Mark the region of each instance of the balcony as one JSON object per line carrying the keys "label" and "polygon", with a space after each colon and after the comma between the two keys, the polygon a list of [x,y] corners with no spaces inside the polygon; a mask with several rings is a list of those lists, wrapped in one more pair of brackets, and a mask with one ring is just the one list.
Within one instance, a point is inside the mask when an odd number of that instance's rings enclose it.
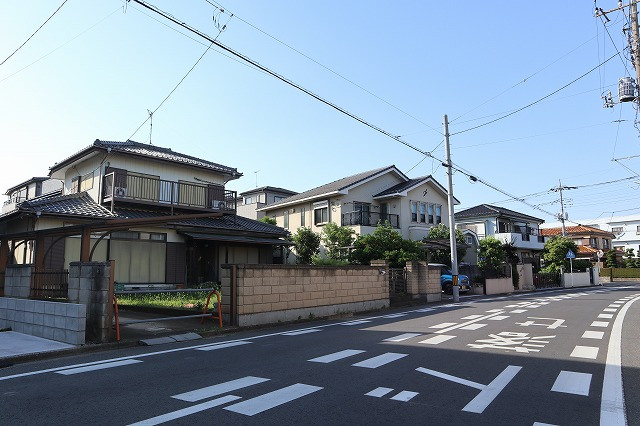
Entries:
{"label": "balcony", "polygon": [[365,226],[370,226],[374,227],[381,223],[388,221],[391,227],[398,229],[399,227],[399,215],[362,211],[355,211],[351,212],[343,213],[341,223],[342,226],[352,226],[356,225]]}
{"label": "balcony", "polygon": [[[521,249],[542,250],[544,247],[544,237],[535,234],[514,232],[501,232],[494,235],[495,238],[501,241],[509,242],[513,242],[515,247]],[[538,230],[529,228],[530,231],[536,231]],[[519,230],[524,230],[524,226],[523,228]]]}
{"label": "balcony", "polygon": [[237,193],[233,191],[226,190],[220,185],[210,185],[187,182],[178,182],[139,176],[116,172],[105,175],[104,180],[102,202],[107,203],[126,202],[131,203],[166,206],[171,208],[216,210],[223,212],[230,212],[235,214]]}

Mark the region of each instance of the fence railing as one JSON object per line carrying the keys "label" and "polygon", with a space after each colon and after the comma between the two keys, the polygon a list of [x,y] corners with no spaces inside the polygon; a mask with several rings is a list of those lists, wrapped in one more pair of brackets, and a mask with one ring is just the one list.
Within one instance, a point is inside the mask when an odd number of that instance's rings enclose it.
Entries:
{"label": "fence railing", "polygon": [[30,298],[35,299],[68,299],[68,284],[69,270],[56,270],[34,269],[31,275]]}
{"label": "fence railing", "polygon": [[376,226],[380,223],[388,222],[392,228],[399,228],[399,215],[394,214],[360,211],[354,211],[350,212],[342,213],[342,218],[341,225],[344,226],[356,225],[369,226]]}
{"label": "fence railing", "polygon": [[389,289],[390,295],[407,294],[407,274],[405,268],[389,268]]}
{"label": "fence railing", "polygon": [[236,211],[237,191],[226,190],[222,185],[210,185],[171,181],[155,178],[111,172],[104,177],[104,186],[103,201],[110,201],[116,199],[163,204],[173,206],[191,207],[230,211]]}

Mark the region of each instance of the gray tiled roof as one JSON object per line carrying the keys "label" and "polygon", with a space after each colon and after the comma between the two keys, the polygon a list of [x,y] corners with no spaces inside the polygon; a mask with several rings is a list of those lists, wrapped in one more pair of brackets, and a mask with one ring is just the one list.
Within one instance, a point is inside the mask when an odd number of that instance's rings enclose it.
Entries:
{"label": "gray tiled roof", "polygon": [[501,207],[486,204],[482,204],[455,213],[455,218],[460,219],[477,217],[492,216],[494,217],[499,216],[505,216],[514,218],[518,218],[540,222],[544,222],[544,220]]}
{"label": "gray tiled roof", "polygon": [[43,214],[60,215],[68,215],[85,217],[106,218],[111,218],[116,217],[109,210],[95,203],[91,197],[85,192],[66,195],[57,195],[57,194],[40,197],[25,201],[19,205],[19,210],[23,211],[40,212]]}
{"label": "gray tiled roof", "polygon": [[[280,227],[251,219],[233,215],[223,215],[222,217],[214,218],[200,218],[172,222],[175,224],[191,227],[244,232],[255,232],[280,236],[288,235],[288,232]],[[118,218],[140,218],[155,217],[165,214],[154,211],[131,209],[116,208],[115,212]]]}
{"label": "gray tiled roof", "polygon": [[264,187],[259,187],[239,193],[239,195],[243,196],[245,195],[264,192],[276,192],[286,194],[293,195],[297,194],[297,192],[282,188],[278,187],[268,186],[262,186]]}
{"label": "gray tiled roof", "polygon": [[235,178],[242,176],[242,173],[238,172],[237,169],[226,166],[195,157],[173,151],[169,148],[165,148],[153,145],[141,143],[129,140],[124,142],[95,140],[93,144],[56,164],[50,168],[52,172],[65,166],[82,157],[92,150],[98,149],[102,151],[106,151],[110,149],[113,152],[118,152],[126,154],[150,158],[197,167],[203,168],[231,175]]}
{"label": "gray tiled roof", "polygon": [[402,182],[387,189],[379,193],[374,195],[374,197],[397,194],[402,192],[431,178],[431,176],[425,176],[412,179],[405,182]]}
{"label": "gray tiled roof", "polygon": [[278,206],[301,200],[313,198],[343,190],[351,186],[378,174],[396,168],[392,165],[386,167],[370,170],[346,177],[337,180],[301,193],[291,196],[279,201],[267,205],[266,209],[278,207]]}

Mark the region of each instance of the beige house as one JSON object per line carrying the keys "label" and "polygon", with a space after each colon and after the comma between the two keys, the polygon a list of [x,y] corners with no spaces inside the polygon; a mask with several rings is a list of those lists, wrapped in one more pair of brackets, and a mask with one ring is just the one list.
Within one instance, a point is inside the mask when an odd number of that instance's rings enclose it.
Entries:
{"label": "beige house", "polygon": [[221,265],[229,263],[269,264],[278,261],[277,255],[287,233],[283,229],[236,215],[236,193],[225,188],[226,183],[243,175],[236,169],[160,147],[131,141],[115,142],[96,140],[93,144],[52,166],[48,178],[62,181],[62,187],[55,192],[25,199],[13,197],[14,205],[0,216],[0,273],[4,271],[7,263],[30,263],[39,269],[63,271],[74,261],[95,261],[116,260],[115,280],[123,284],[186,285],[207,281],[220,281]]}
{"label": "beige house", "polygon": [[392,165],[385,167],[358,173],[292,196],[264,207],[259,210],[276,219],[278,225],[294,233],[301,227],[309,227],[315,232],[320,233],[324,225],[331,222],[354,229],[357,234],[364,235],[372,233],[379,222],[387,222],[407,239],[420,240],[427,236],[430,228],[440,223],[447,222],[446,216],[448,211],[446,189],[431,176],[427,176],[411,179]]}
{"label": "beige house", "polygon": [[238,215],[252,219],[258,220],[265,216],[265,212],[260,210],[268,204],[274,203],[296,194],[296,192],[281,188],[269,186],[263,186],[240,193],[237,204],[237,213]]}

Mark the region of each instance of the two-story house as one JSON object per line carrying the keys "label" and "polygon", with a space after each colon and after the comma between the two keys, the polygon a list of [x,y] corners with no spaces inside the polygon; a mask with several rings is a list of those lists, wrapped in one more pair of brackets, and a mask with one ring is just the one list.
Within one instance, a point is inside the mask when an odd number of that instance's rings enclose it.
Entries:
{"label": "two-story house", "polygon": [[380,222],[387,222],[407,239],[420,240],[427,236],[430,228],[445,221],[448,209],[447,192],[432,176],[427,176],[411,179],[392,165],[345,177],[284,199],[259,209],[265,214],[276,219],[278,225],[294,233],[301,227],[309,227],[315,232],[320,233],[324,225],[331,222],[343,226],[351,227],[359,235],[371,234]]}
{"label": "two-story house", "polygon": [[[573,240],[576,244],[578,248],[577,258],[584,258],[595,262],[599,261],[597,255],[598,251],[606,252],[612,248],[612,241],[615,237],[614,233],[588,226],[580,225],[575,226],[569,226],[565,227],[565,236]],[[552,228],[541,229],[541,233],[547,240],[554,236],[562,235],[562,227]]]}
{"label": "two-story house", "polygon": [[219,280],[221,265],[228,263],[273,263],[275,249],[285,244],[286,230],[236,215],[236,193],[225,188],[226,182],[243,176],[236,169],[160,147],[131,141],[115,142],[96,140],[93,144],[52,166],[48,178],[63,181],[61,191],[17,202],[14,209],[0,216],[0,238],[3,250],[10,250],[8,262],[19,262],[18,251],[26,251],[21,262],[34,263],[36,267],[57,270],[66,269],[70,262],[81,260],[115,260],[115,280],[122,283],[139,284],[189,284]]}
{"label": "two-story house", "polygon": [[3,203],[2,214],[12,211],[16,208],[16,205],[24,201],[44,195],[60,191],[63,185],[62,181],[45,177],[33,177],[30,179],[20,183],[8,189],[5,194],[9,198]]}
{"label": "two-story house", "polygon": [[513,243],[521,262],[533,262],[539,265],[540,254],[544,248],[544,238],[540,233],[540,226],[544,220],[501,207],[486,204],[482,204],[455,213],[456,227],[461,230],[471,230],[479,240],[491,236],[503,242]]}
{"label": "two-story house", "polygon": [[265,216],[265,212],[260,210],[268,204],[274,203],[282,200],[286,198],[298,194],[296,192],[281,188],[269,186],[263,186],[240,193],[237,205],[237,214],[241,216],[253,219],[258,220]]}

